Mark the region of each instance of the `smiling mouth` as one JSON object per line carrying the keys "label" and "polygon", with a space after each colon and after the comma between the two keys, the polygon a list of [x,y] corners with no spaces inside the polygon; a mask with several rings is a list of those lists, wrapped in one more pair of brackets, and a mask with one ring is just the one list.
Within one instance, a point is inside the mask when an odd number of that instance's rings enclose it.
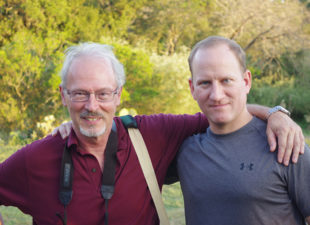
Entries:
{"label": "smiling mouth", "polygon": [[85,125],[89,126],[93,126],[97,125],[102,122],[103,117],[82,117],[80,118],[84,121]]}
{"label": "smiling mouth", "polygon": [[82,117],[84,119],[88,121],[96,121],[102,119],[100,118],[94,118]]}

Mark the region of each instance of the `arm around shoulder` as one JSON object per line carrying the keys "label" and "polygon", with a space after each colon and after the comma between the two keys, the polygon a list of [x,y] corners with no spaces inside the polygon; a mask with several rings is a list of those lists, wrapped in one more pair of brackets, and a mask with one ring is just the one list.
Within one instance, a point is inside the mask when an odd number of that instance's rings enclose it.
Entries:
{"label": "arm around shoulder", "polygon": [[248,104],[247,107],[248,111],[253,115],[267,121],[267,128],[266,132],[271,151],[275,151],[278,145],[278,162],[283,164],[287,166],[289,163],[291,156],[292,158],[292,162],[295,163],[297,162],[299,154],[302,154],[304,150],[304,137],[301,129],[299,125],[294,122],[288,115],[280,110],[270,114],[269,111],[270,108],[264,106]]}

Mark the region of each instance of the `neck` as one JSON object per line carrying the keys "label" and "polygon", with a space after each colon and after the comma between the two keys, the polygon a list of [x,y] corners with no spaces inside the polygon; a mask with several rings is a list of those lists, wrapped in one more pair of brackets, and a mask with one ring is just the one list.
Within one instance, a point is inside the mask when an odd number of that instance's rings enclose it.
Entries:
{"label": "neck", "polygon": [[231,133],[241,128],[251,121],[251,119],[254,117],[247,111],[246,107],[245,109],[238,117],[231,121],[227,123],[212,123],[212,121],[210,121],[210,128],[213,133],[218,134],[226,134]]}
{"label": "neck", "polygon": [[106,130],[106,131],[103,135],[96,137],[88,137],[84,135],[83,136],[80,132],[76,132],[77,138],[82,151],[88,152],[89,153],[95,156],[101,168],[101,170],[103,170],[104,162],[104,154],[105,150],[108,140],[111,130],[111,126],[110,128]]}
{"label": "neck", "polygon": [[78,135],[77,134],[80,147],[85,151],[90,153],[97,152],[104,152],[108,139],[110,132],[111,131],[109,131],[99,137],[87,137],[83,135]]}

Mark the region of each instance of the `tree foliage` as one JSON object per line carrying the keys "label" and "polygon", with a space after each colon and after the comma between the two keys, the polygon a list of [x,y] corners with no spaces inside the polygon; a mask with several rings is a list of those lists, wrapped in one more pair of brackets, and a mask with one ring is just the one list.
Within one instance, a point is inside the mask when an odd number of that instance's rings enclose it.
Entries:
{"label": "tree foliage", "polygon": [[159,91],[158,89],[160,81],[159,76],[153,72],[153,65],[150,61],[149,57],[143,50],[135,49],[125,45],[115,45],[115,52],[120,61],[122,62],[126,70],[127,79],[126,84],[123,91],[122,102],[120,108],[135,108],[139,113],[146,114],[157,111],[153,103],[157,101],[157,98]]}
{"label": "tree foliage", "polygon": [[279,59],[284,52],[296,52],[303,48],[310,48],[309,35],[302,32],[306,25],[306,21],[310,18],[309,13],[299,1],[290,0],[280,1],[242,0],[216,0],[217,9],[210,20],[217,24],[216,33],[223,36],[236,40],[254,60],[260,62],[259,66],[263,68],[267,66],[275,59],[279,64]]}
{"label": "tree foliage", "polygon": [[195,43],[209,35],[222,35],[234,39],[246,49],[249,65],[254,75],[254,88],[248,100],[267,105],[284,104],[293,111],[293,117],[302,119],[309,113],[310,57],[310,13],[309,0],[190,0],[138,0],[134,1],[122,0],[53,0],[0,0],[0,136],[5,137],[12,136],[11,140],[17,140],[38,137],[45,134],[40,127],[50,115],[54,115],[56,124],[67,118],[66,110],[62,107],[58,90],[60,81],[58,74],[62,63],[64,50],[71,45],[87,41],[106,43],[113,45],[116,54],[125,67],[127,75],[127,82],[124,89],[120,108],[134,109],[139,113],[147,114],[163,112],[170,113],[192,113],[199,110],[190,95],[187,80],[190,75],[186,60],[190,49]]}
{"label": "tree foliage", "polygon": [[190,1],[186,0],[153,0],[147,2],[147,4],[143,7],[133,25],[134,37],[138,36],[138,39],[132,42],[139,41],[141,38],[155,47],[158,52],[172,54],[180,47],[186,45],[188,46],[208,35],[210,30],[208,16],[209,9],[212,1],[206,0],[194,0]]}
{"label": "tree foliage", "polygon": [[0,51],[0,68],[1,72],[0,79],[0,87],[1,91],[0,100],[0,121],[1,127],[7,131],[15,129],[30,130],[34,129],[37,121],[39,121],[48,113],[56,113],[60,103],[57,93],[57,85],[59,82],[59,78],[56,72],[60,64],[59,56],[56,54],[45,54],[46,43],[41,40],[34,37],[26,31],[17,33],[10,43],[2,47]]}
{"label": "tree foliage", "polygon": [[191,76],[188,68],[187,59],[188,55],[188,51],[183,51],[185,52],[175,53],[169,56],[163,55],[152,54],[151,60],[154,64],[154,72],[158,74],[161,78],[161,82],[158,88],[160,101],[154,102],[155,106],[160,110],[159,112],[180,114],[189,113],[193,114],[201,110],[193,99],[190,92],[188,80]]}

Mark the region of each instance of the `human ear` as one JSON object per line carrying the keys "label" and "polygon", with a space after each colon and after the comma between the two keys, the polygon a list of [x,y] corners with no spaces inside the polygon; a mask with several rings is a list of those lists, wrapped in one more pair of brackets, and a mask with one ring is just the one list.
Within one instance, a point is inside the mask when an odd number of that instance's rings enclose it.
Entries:
{"label": "human ear", "polygon": [[61,95],[62,103],[64,106],[68,106],[67,105],[64,94],[64,89],[60,84],[59,89]]}
{"label": "human ear", "polygon": [[195,91],[194,83],[193,78],[192,76],[190,79],[189,77],[189,81],[188,79],[190,89],[192,96],[194,99],[195,100],[196,100],[194,91]]}
{"label": "human ear", "polygon": [[246,70],[244,74],[244,78],[243,79],[245,83],[246,91],[247,95],[250,91],[252,82],[252,75],[250,71],[248,70]]}

